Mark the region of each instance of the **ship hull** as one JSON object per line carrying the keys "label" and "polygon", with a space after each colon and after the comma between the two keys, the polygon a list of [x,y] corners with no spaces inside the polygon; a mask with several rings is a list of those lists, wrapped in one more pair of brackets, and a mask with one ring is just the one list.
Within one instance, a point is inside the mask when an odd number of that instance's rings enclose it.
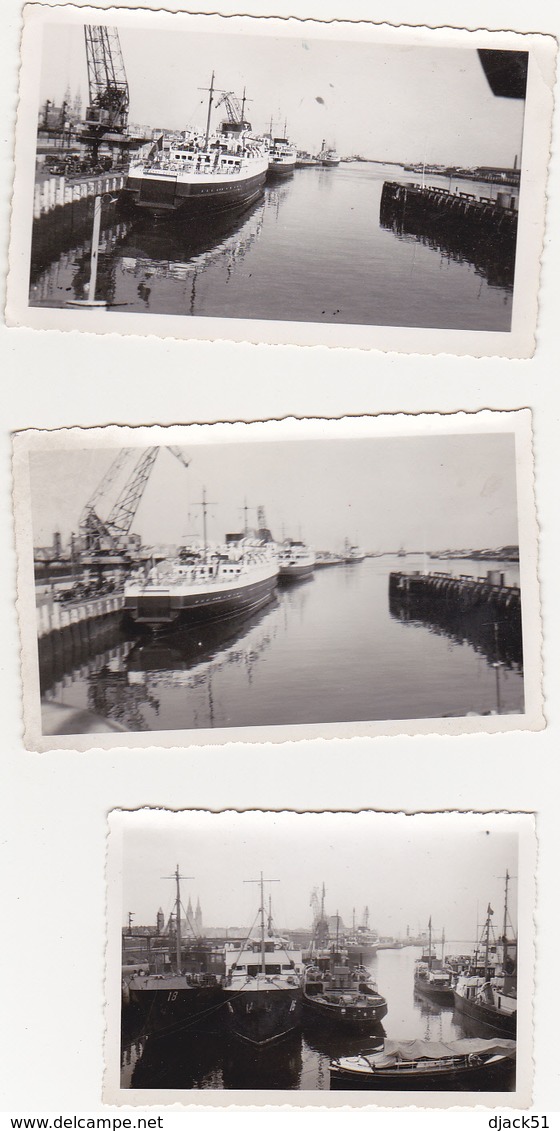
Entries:
{"label": "ship hull", "polygon": [[232,995],[227,1004],[230,1030],[239,1039],[253,1046],[265,1046],[281,1039],[301,1026],[302,1012],[301,990],[297,987],[281,989],[270,988],[246,989]]}
{"label": "ship hull", "polygon": [[294,161],[270,164],[267,173],[267,180],[271,181],[286,178],[292,176],[296,167],[296,162]]}
{"label": "ship hull", "polygon": [[284,582],[294,580],[299,580],[310,577],[314,571],[314,563],[309,564],[279,566],[279,580]]}
{"label": "ship hull", "polygon": [[358,962],[363,963],[364,960],[372,958],[376,955],[378,947],[376,943],[368,944],[351,944],[345,943],[345,949],[351,962]]}
{"label": "ship hull", "polygon": [[226,619],[240,614],[248,615],[257,611],[271,601],[276,587],[277,577],[276,573],[243,586],[219,588],[215,587],[212,591],[187,593],[167,591],[163,588],[152,593],[125,594],[124,611],[138,626],[172,626],[184,624],[195,625],[213,620]]}
{"label": "ship hull", "polygon": [[225,995],[221,985],[207,987],[197,986],[181,988],[145,989],[129,988],[129,1006],[138,1014],[138,1018],[145,1026],[147,1032],[154,1034],[200,1032],[210,1033],[223,1032],[225,1023]]}
{"label": "ship hull", "polygon": [[355,1033],[370,1033],[373,1026],[377,1025],[387,1014],[387,1003],[383,1002],[378,1005],[373,1005],[368,1003],[340,1004],[332,1004],[321,1000],[312,995],[304,994],[304,1019]]}
{"label": "ship hull", "polygon": [[150,175],[135,176],[133,170],[128,177],[126,187],[127,200],[137,208],[163,215],[179,214],[181,218],[200,217],[248,207],[260,197],[263,191],[267,173],[266,165],[263,161],[263,167],[246,177],[223,177],[214,179],[210,176],[201,177],[196,180],[183,180],[178,177]]}
{"label": "ship hull", "polygon": [[456,1012],[460,1013],[495,1033],[512,1038],[516,1037],[516,1013],[503,1013],[491,1006],[477,1001],[471,1001],[454,991],[453,1000]]}
{"label": "ship hull", "polygon": [[454,1002],[454,993],[452,987],[440,987],[431,985],[422,980],[415,980],[414,985],[414,991],[423,997],[437,1004],[449,1006],[453,1006]]}

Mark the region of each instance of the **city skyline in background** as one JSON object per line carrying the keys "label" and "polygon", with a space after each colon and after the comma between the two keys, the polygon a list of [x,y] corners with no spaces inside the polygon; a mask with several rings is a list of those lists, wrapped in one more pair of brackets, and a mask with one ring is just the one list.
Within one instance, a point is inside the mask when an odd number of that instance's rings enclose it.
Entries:
{"label": "city skyline in background", "polygon": [[[184,25],[171,31],[154,24],[139,28],[117,25],[130,89],[130,122],[156,128],[175,130],[206,127],[207,91],[213,71],[218,92],[233,91],[239,99],[247,90],[247,115],[257,133],[268,131],[272,118],[274,134],[287,133],[297,147],[317,153],[323,139],[347,155],[357,153],[374,160],[513,167],[520,164],[525,101],[493,96],[474,48],[379,44],[340,39],[265,34],[256,19],[250,33],[239,33],[239,25],[223,24],[228,29],[209,32],[189,31]],[[44,27],[39,103],[49,100],[61,104],[68,90],[86,106],[88,91],[83,25],[55,22]],[[224,116],[224,107],[214,112],[213,126]]]}
{"label": "city skyline in background", "polygon": [[175,906],[174,872],[177,865],[186,878],[181,885],[182,906],[200,901],[204,927],[250,927],[258,913],[260,897],[258,882],[261,870],[265,880],[280,881],[265,884],[265,902],[270,894],[273,920],[277,929],[310,928],[313,919],[312,892],[325,884],[325,910],[328,916],[339,914],[346,927],[363,921],[364,906],[369,907],[369,925],[384,935],[404,938],[408,927],[412,935],[427,929],[430,917],[435,937],[444,931],[447,940],[475,939],[490,904],[496,936],[502,933],[505,873],[509,872],[508,910],[515,927],[517,911],[518,839],[513,816],[501,820],[494,815],[427,814],[413,815],[378,813],[226,813],[154,811],[127,815],[123,833],[122,924],[126,928],[130,911],[134,925],[154,925],[161,906],[166,924]]}
{"label": "city skyline in background", "polygon": [[[316,548],[337,550],[348,540],[371,552],[404,550],[479,549],[518,544],[515,449],[515,435],[507,433],[441,435],[201,445],[181,449],[190,463],[186,469],[168,449],[161,448],[130,529],[145,545],[174,546],[203,537],[202,498],[205,491],[207,502],[207,535],[209,543],[223,543],[226,533],[243,532],[246,518],[249,528],[257,527],[257,508],[261,506],[274,539],[299,538]],[[50,546],[57,531],[66,547],[79,532],[79,516],[120,449],[113,447],[107,449],[40,451],[29,453],[34,546]],[[145,447],[132,450],[128,464],[98,507],[104,519]]]}

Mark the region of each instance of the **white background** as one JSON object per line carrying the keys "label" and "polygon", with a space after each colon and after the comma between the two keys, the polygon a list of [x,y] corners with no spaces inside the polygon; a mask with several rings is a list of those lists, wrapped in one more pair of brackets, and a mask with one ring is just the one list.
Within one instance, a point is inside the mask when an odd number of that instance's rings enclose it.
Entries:
{"label": "white background", "polygon": [[[7,1111],[102,1111],[105,814],[112,806],[237,807],[434,809],[439,807],[533,809],[538,812],[539,851],[535,1009],[535,1111],[558,1110],[557,968],[560,935],[558,773],[559,699],[558,560],[559,334],[558,175],[558,123],[556,119],[536,356],[526,361],[384,355],[375,353],[126,339],[0,328],[2,417],[0,425],[1,642],[0,665],[3,807],[0,836],[5,886],[0,897],[7,916],[2,934],[2,1108]],[[262,748],[169,751],[63,752],[35,755],[23,751],[10,487],[10,431],[21,427],[182,421],[314,415],[519,407],[528,405],[534,410],[537,503],[541,537],[540,575],[544,632],[544,682],[547,729],[541,733],[454,737],[423,737],[301,743],[270,759]],[[456,0],[378,0],[243,0],[243,12],[370,19],[559,33],[560,9],[554,0]],[[6,256],[20,29],[20,0],[4,0],[2,19],[2,249]],[[223,13],[241,10],[232,0],[221,0]],[[198,0],[197,9],[212,11],[217,5]],[[486,1117],[462,1117],[487,1127]]]}

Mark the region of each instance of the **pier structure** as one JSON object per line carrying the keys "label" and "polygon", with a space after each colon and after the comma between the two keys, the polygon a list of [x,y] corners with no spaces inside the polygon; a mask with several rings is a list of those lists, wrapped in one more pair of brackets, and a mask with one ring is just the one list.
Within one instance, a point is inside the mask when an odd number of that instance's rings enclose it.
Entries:
{"label": "pier structure", "polygon": [[455,575],[444,572],[422,573],[418,571],[407,573],[396,571],[389,574],[389,607],[391,615],[400,621],[425,625],[434,631],[446,634],[459,643],[468,642],[491,662],[521,670],[523,661],[522,642],[521,594],[519,586],[506,584],[505,572],[490,569],[485,576]]}
{"label": "pier structure", "polygon": [[456,260],[469,262],[484,274],[491,285],[513,285],[518,216],[516,195],[510,190],[498,193],[496,200],[464,192],[452,193],[447,188],[387,181],[383,185],[380,207],[380,224],[400,235],[409,234],[443,251]]}

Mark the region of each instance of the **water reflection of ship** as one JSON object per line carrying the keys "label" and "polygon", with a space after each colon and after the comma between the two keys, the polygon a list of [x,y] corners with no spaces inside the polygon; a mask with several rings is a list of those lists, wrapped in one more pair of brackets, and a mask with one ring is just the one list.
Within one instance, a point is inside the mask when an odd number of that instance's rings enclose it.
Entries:
{"label": "water reflection of ship", "polygon": [[234,1040],[229,1040],[225,1046],[223,1062],[223,1087],[231,1089],[245,1089],[249,1090],[280,1089],[290,1090],[297,1089],[302,1085],[302,1033],[296,1030],[290,1032],[271,1046],[252,1046],[242,1045]]}
{"label": "water reflection of ship", "polygon": [[[224,1088],[223,1063],[227,1039],[218,1035],[209,1036],[203,1032],[167,1035],[150,1035],[143,1043],[133,1068],[130,1086],[134,1089],[142,1088],[181,1089]],[[126,1055],[126,1045],[122,1053]]]}
{"label": "water reflection of ship", "polygon": [[213,726],[217,724],[214,679],[221,670],[230,665],[243,672],[248,684],[252,683],[255,665],[272,642],[277,630],[277,621],[273,614],[278,608],[276,597],[265,608],[249,617],[240,615],[224,621],[210,622],[193,630],[183,629],[165,637],[139,641],[130,649],[127,658],[127,679],[130,686],[143,690],[146,697],[167,686],[179,686],[206,691],[206,698],[202,707],[197,707],[189,724],[195,727]]}
{"label": "water reflection of ship", "polygon": [[250,1047],[239,1044],[231,1034],[224,1032],[220,1035],[194,1034],[153,1035],[133,1045],[123,1044],[123,1068],[127,1068],[135,1058],[130,1084],[131,1088],[186,1089],[296,1089],[300,1087],[302,1074],[302,1032],[292,1032],[271,1047]]}
{"label": "water reflection of ship", "polygon": [[184,228],[163,222],[151,223],[144,220],[133,225],[115,248],[115,255],[119,257],[121,270],[139,278],[144,290],[140,295],[147,304],[145,289],[151,279],[160,278],[191,279],[194,272],[199,272],[221,259],[231,267],[242,261],[250,247],[259,238],[264,218],[264,201],[261,201],[242,212],[226,213],[207,221],[202,225],[194,225]]}
{"label": "water reflection of ship", "polygon": [[499,621],[494,617],[487,604],[473,605],[465,609],[431,601],[390,592],[389,599],[389,611],[393,618],[410,627],[426,627],[437,635],[445,635],[458,645],[469,644],[475,651],[484,655],[491,664],[505,667],[522,673],[523,663],[521,621],[519,611],[515,609],[498,610]]}

